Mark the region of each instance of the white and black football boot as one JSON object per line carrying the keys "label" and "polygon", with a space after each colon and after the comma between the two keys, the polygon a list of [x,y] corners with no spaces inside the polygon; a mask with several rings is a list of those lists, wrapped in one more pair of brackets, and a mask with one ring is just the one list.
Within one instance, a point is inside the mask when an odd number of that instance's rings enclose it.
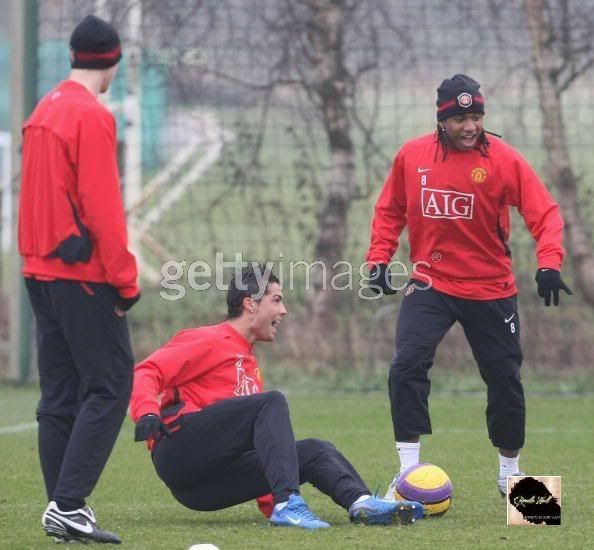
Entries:
{"label": "white and black football boot", "polygon": [[390,484],[384,497],[384,501],[385,500],[393,502],[397,500],[396,495],[396,488],[399,476],[399,474],[396,474]]}
{"label": "white and black football boot", "polygon": [[[501,496],[505,498],[507,494],[507,477],[499,477],[497,481],[497,487],[499,492]],[[512,475],[514,476],[523,476],[526,474],[523,472],[518,472],[514,474]]]}
{"label": "white and black football boot", "polygon": [[115,534],[101,529],[97,524],[95,516],[90,507],[86,506],[82,508],[66,512],[59,509],[55,501],[51,501],[48,505],[42,516],[42,525],[47,535],[55,537],[56,542],[78,542],[87,543],[91,542],[102,543],[120,544],[122,540]]}

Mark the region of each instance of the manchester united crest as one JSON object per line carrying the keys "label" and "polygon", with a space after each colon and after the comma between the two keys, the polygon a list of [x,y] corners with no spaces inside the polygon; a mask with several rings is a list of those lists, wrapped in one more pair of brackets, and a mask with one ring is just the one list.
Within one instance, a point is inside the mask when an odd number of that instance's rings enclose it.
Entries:
{"label": "manchester united crest", "polygon": [[471,94],[465,92],[460,94],[457,98],[458,103],[460,107],[465,108],[467,108],[471,106],[473,102]]}
{"label": "manchester united crest", "polygon": [[482,167],[475,167],[471,172],[471,178],[474,183],[481,184],[485,182],[487,178],[487,170]]}

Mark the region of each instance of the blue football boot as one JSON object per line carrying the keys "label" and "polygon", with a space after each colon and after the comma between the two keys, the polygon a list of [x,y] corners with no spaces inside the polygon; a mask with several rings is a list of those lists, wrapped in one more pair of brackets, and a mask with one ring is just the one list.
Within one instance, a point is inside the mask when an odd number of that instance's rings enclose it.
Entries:
{"label": "blue football boot", "polygon": [[362,502],[352,504],[349,510],[349,515],[351,522],[369,525],[411,524],[424,517],[424,508],[422,504],[418,502],[401,500],[395,500],[391,501],[371,496]]}
{"label": "blue football boot", "polygon": [[302,497],[296,494],[290,494],[287,505],[280,511],[275,506],[272,514],[269,520],[272,525],[277,526],[282,526],[297,527],[307,529],[329,528],[329,524],[319,519],[316,515],[311,512]]}

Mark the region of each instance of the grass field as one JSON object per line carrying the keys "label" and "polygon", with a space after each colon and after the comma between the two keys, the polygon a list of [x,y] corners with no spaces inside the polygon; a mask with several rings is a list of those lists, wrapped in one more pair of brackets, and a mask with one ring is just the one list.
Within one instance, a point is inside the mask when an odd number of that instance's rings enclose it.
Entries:
{"label": "grass field", "polygon": [[[558,527],[507,527],[505,506],[495,489],[497,458],[487,439],[484,424],[484,396],[450,396],[442,394],[431,398],[434,435],[425,439],[421,458],[439,464],[450,474],[456,491],[453,506],[446,516],[407,527],[374,528],[350,525],[346,513],[327,498],[308,485],[303,492],[313,510],[333,526],[323,533],[269,527],[252,502],[214,513],[198,513],[185,509],[175,501],[155,475],[145,446],[132,442],[132,423],[127,419],[111,459],[98,486],[89,501],[99,516],[99,523],[120,534],[126,548],[184,549],[201,542],[215,543],[221,550],[252,548],[323,548],[327,549],[424,548],[554,548],[575,549],[589,548],[594,536],[594,525],[591,517],[594,488],[593,434],[594,400],[591,396],[574,397],[528,396],[528,433],[521,466],[531,475],[562,475],[562,525]],[[297,437],[318,437],[332,440],[353,462],[373,491],[379,483],[383,493],[396,465],[387,398],[384,393],[359,394],[287,392]],[[39,526],[45,501],[37,454],[35,428],[9,434],[5,427],[33,422],[37,391],[35,387],[18,388],[0,385],[2,416],[0,423],[0,524],[2,532],[0,547],[14,549],[55,547]]]}

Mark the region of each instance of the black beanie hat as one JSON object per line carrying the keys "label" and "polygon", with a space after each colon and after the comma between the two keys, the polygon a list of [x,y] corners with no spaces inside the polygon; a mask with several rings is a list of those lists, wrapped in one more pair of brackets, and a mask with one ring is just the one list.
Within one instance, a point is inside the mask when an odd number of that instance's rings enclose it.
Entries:
{"label": "black beanie hat", "polygon": [[484,113],[484,99],[479,91],[480,85],[477,81],[463,74],[456,74],[451,79],[447,79],[443,81],[437,90],[437,120],[440,121],[456,115],[471,113]]}
{"label": "black beanie hat", "polygon": [[122,56],[120,38],[115,28],[107,22],[93,15],[88,15],[74,30],[70,39],[70,45],[72,52],[72,59],[71,64],[72,68],[91,69],[106,69],[118,63]]}

